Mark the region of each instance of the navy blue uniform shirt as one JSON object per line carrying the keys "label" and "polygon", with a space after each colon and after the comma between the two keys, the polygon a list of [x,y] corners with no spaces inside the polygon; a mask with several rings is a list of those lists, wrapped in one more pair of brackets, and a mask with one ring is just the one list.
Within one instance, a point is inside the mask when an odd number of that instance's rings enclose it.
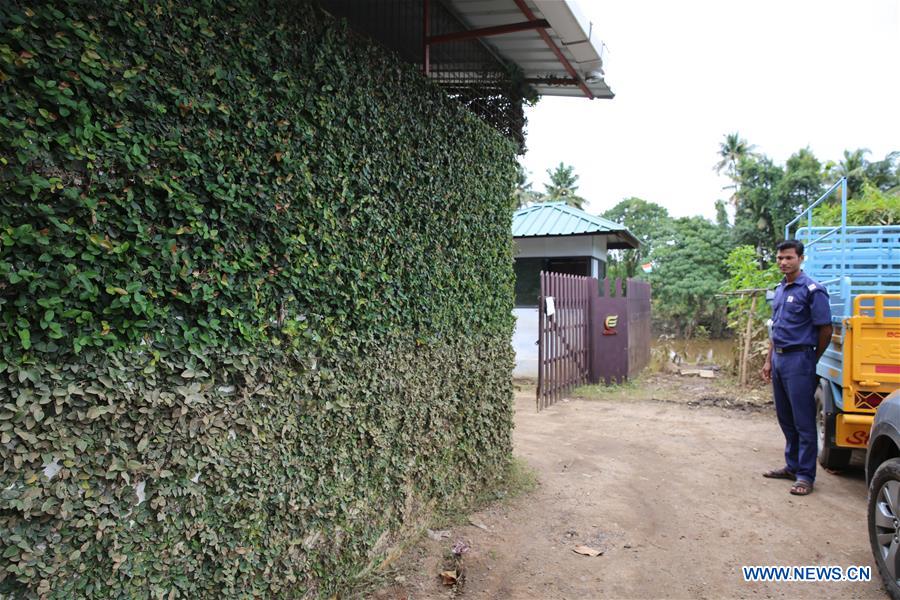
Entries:
{"label": "navy blue uniform shirt", "polygon": [[786,277],[776,288],[772,305],[773,313],[772,340],[775,348],[801,345],[816,346],[818,342],[818,327],[831,323],[831,313],[827,290],[820,284],[801,271],[793,282],[787,284]]}

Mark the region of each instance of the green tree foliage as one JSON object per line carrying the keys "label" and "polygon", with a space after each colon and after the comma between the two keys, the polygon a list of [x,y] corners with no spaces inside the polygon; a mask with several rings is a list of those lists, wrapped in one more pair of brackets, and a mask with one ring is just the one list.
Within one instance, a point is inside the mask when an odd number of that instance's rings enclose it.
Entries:
{"label": "green tree foliage", "polygon": [[791,219],[800,211],[817,199],[825,190],[822,173],[822,165],[809,148],[804,148],[792,155],[786,162],[784,176],[780,182],[777,194],[785,199],[779,204],[788,211],[784,214],[775,214],[776,221],[782,223]]}
{"label": "green tree foliage", "polygon": [[822,195],[825,190],[822,178],[822,165],[809,149],[805,148],[792,155],[786,163],[783,176],[779,182],[775,192],[776,201],[770,211],[773,224],[773,236],[767,249],[771,252],[778,241],[784,238],[784,226]]}
{"label": "green tree foliage", "polygon": [[[756,372],[768,350],[768,333],[766,322],[771,313],[770,307],[765,301],[763,292],[757,292],[755,303],[751,294],[736,295],[732,294],[727,295],[728,318],[727,322],[730,329],[738,336],[738,352],[743,350],[746,340],[747,324],[748,316],[751,320],[749,361],[751,374]],[[781,280],[782,275],[774,263],[765,268],[759,266],[755,248],[746,245],[733,248],[725,260],[728,276],[722,287],[723,292],[735,292],[742,290],[772,289]],[[749,315],[752,306],[753,314]]]}
{"label": "green tree foliage", "polygon": [[715,201],[716,217],[716,223],[719,227],[727,230],[730,226],[726,205],[725,201],[720,199]]}
{"label": "green tree foliage", "polygon": [[752,156],[755,147],[742,138],[738,132],[726,134],[724,141],[720,143],[719,156],[720,159],[714,167],[715,172],[720,174],[724,171],[726,175],[733,181],[732,185],[727,187],[733,190],[731,199],[733,204],[736,200],[736,195],[739,183],[738,176],[738,166],[741,160]]}
{"label": "green tree foliage", "polygon": [[893,194],[900,193],[900,151],[889,152],[881,161],[869,161],[867,157],[870,151],[864,148],[853,150],[844,150],[843,159],[837,163],[829,162],[825,167],[825,177],[829,180],[836,180],[841,177],[847,177],[848,183],[848,199],[856,198],[861,194],[866,183],[881,191]]}
{"label": "green tree foliage", "polygon": [[0,2],[0,553],[0,596],[20,598],[191,598],[332,597],[413,530],[429,507],[459,503],[502,470],[510,457],[513,281],[510,229],[516,148],[425,78],[317,9],[314,2],[201,1],[165,4],[137,2]]}
{"label": "green tree foliage", "polygon": [[866,174],[868,162],[865,156],[871,152],[870,150],[863,148],[852,150],[844,150],[843,155],[843,159],[837,163],[829,163],[827,173],[832,178],[836,180],[841,177],[846,177],[848,184],[848,198],[854,197],[861,191],[863,183],[866,181]]}
{"label": "green tree foliage", "polygon": [[716,337],[724,332],[724,302],[716,296],[728,274],[724,259],[728,253],[730,245],[728,233],[703,217],[685,217],[673,220],[673,238],[654,250],[654,269],[650,277],[653,288],[653,309],[657,319],[663,319],[662,327],[691,338],[701,327]]}
{"label": "green tree foliage", "polygon": [[[723,291],[733,291],[755,289],[771,289],[783,278],[775,263],[765,268],[759,268],[756,262],[755,249],[750,246],[739,246],[732,249],[725,260],[728,276],[722,287]],[[741,300],[735,300],[734,307],[749,307],[749,301],[745,298]],[[760,308],[761,314],[767,314],[769,310]]]}
{"label": "green tree foliage", "polygon": [[609,252],[608,277],[632,278],[641,275],[641,265],[652,260],[655,248],[672,239],[673,233],[672,220],[665,208],[657,204],[636,197],[632,197],[621,201],[611,209],[603,213],[603,217],[625,226],[641,243],[640,248],[633,250],[613,250]]}
{"label": "green tree foliage", "polygon": [[563,201],[573,207],[581,209],[586,200],[576,194],[578,187],[576,184],[579,176],[574,173],[574,167],[561,162],[556,168],[546,170],[550,180],[545,186],[544,201]]}
{"label": "green tree foliage", "polygon": [[900,151],[895,151],[890,153],[882,160],[869,163],[866,168],[866,178],[868,183],[881,191],[894,195],[900,195]]}
{"label": "green tree foliage", "polygon": [[[807,147],[792,155],[783,167],[763,155],[750,155],[739,160],[735,173],[737,184],[737,202],[733,235],[736,244],[754,246],[761,266],[771,259],[773,248],[784,235],[784,226],[821,195],[832,178],[843,176],[848,177],[848,195],[855,222],[873,224],[895,219],[892,211],[893,199],[897,194],[897,163],[900,152],[889,153],[883,161],[867,162],[865,149],[844,152],[844,159],[838,164],[830,163],[824,166]],[[828,216],[832,223],[840,223],[838,199],[836,207],[822,206],[817,213],[817,220]],[[838,218],[831,219],[836,209]]]}
{"label": "green tree foliage", "polygon": [[733,237],[736,244],[753,246],[761,260],[769,256],[774,243],[779,237],[779,223],[775,215],[783,215],[790,211],[790,200],[780,195],[784,188],[781,184],[785,171],[766,156],[752,156],[744,158],[739,162],[738,171],[739,188],[736,195],[737,201],[733,231]]}
{"label": "green tree foliage", "polygon": [[777,165],[768,157],[755,155],[740,161],[737,175],[739,183],[734,230],[734,239],[737,244],[754,246],[760,260],[765,261],[770,259],[773,248],[784,236],[784,226],[802,210],[820,196],[824,190],[821,164],[809,149],[802,149],[789,158],[784,168]]}
{"label": "green tree foliage", "polygon": [[521,163],[517,163],[517,176],[516,187],[514,195],[515,201],[515,208],[522,208],[534,203],[543,201],[543,194],[532,189],[532,184],[528,179],[528,175]]}
{"label": "green tree foliage", "polygon": [[[900,224],[900,194],[890,194],[883,192],[870,183],[864,183],[861,192],[857,198],[852,199],[847,202],[847,225],[893,225]],[[825,202],[814,210],[814,224],[821,226],[835,226],[841,224],[841,208],[840,201],[831,200]]]}

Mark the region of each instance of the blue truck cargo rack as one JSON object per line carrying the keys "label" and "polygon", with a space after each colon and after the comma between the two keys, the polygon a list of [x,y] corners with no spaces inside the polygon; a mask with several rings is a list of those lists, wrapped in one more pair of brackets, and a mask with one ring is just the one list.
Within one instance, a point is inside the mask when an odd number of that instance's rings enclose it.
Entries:
{"label": "blue truck cargo rack", "polygon": [[[826,287],[829,293],[833,321],[843,348],[843,320],[853,315],[853,299],[862,294],[900,294],[900,225],[865,226],[847,225],[847,202],[846,179],[842,178],[785,227],[785,239],[791,239],[790,229],[805,218],[807,224],[798,228],[793,238],[804,243],[806,257],[803,268],[806,273]],[[818,365],[816,373],[832,382],[834,399],[840,403],[843,374],[843,353],[832,344],[826,351]],[[819,226],[813,224],[813,210],[839,190],[841,199],[841,224],[836,226]],[[891,309],[886,316],[900,317],[900,301],[893,300],[886,303]],[[863,299],[861,309],[865,315],[865,307],[874,305],[871,299]]]}

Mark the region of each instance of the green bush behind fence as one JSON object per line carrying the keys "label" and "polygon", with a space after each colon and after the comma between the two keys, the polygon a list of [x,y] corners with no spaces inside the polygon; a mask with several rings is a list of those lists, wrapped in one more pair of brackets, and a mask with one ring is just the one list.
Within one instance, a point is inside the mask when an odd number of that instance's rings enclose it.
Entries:
{"label": "green bush behind fence", "polygon": [[379,559],[429,507],[456,504],[502,469],[510,453],[512,348],[511,192],[515,181],[515,147],[446,97],[412,68],[367,43],[307,3],[107,2],[5,3],[0,10],[0,479],[0,593],[55,597],[201,597],[333,594]]}

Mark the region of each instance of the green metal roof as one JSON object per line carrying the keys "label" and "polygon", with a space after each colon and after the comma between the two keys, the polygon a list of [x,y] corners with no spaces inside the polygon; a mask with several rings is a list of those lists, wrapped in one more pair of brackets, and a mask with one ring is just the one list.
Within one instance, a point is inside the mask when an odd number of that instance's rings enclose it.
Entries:
{"label": "green metal roof", "polygon": [[513,238],[579,235],[609,235],[608,248],[637,248],[640,242],[622,225],[570,206],[563,202],[545,202],[518,209],[514,214],[512,224]]}

